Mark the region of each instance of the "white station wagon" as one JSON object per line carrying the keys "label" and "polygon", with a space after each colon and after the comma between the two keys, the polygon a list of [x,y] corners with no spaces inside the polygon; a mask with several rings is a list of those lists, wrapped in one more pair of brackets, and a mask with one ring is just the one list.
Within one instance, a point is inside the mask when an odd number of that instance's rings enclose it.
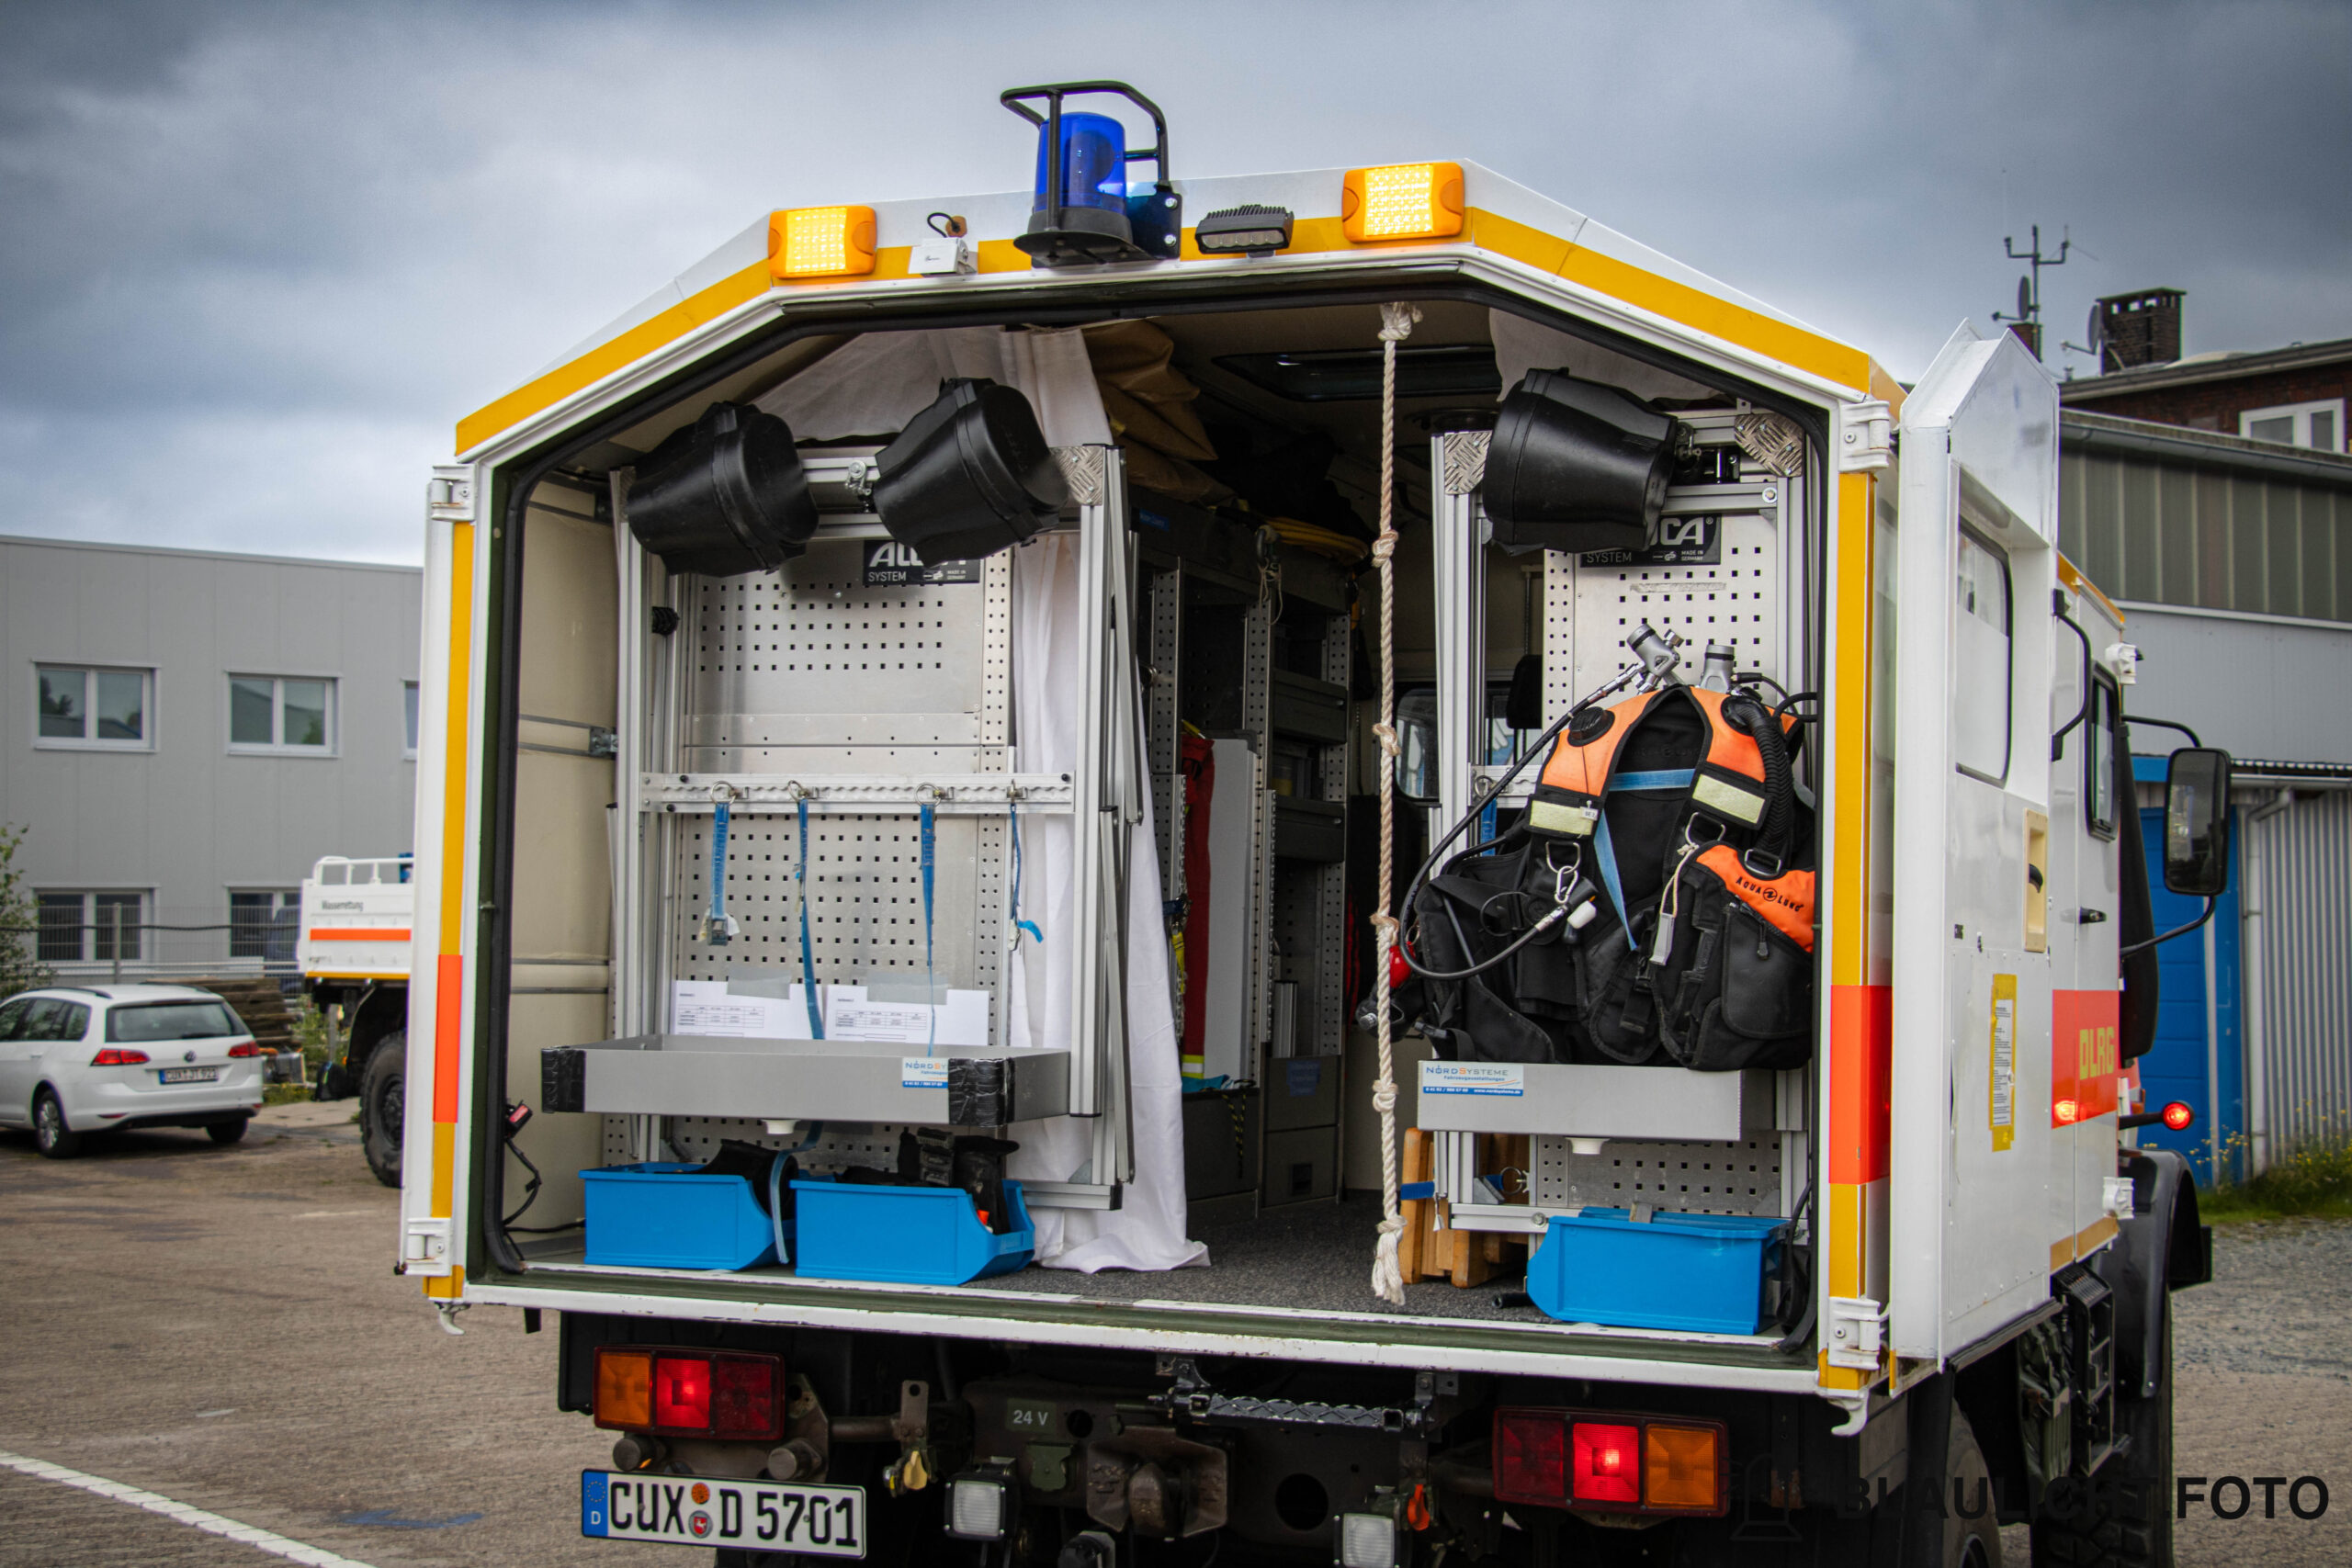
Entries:
{"label": "white station wagon", "polygon": [[31,1126],[39,1152],[51,1158],[72,1158],[88,1134],[134,1128],[202,1127],[216,1144],[236,1143],[263,1100],[264,1051],[231,1007],[214,994],[186,986],[111,985],[100,987],[57,987],[23,992],[0,1003],[0,1125]]}

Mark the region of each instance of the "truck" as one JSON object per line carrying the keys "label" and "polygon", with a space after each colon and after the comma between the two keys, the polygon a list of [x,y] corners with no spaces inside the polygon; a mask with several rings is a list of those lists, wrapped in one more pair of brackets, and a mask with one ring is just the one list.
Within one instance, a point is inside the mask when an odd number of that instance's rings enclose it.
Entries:
{"label": "truck", "polygon": [[413,917],[413,856],[363,858],[324,856],[315,863],[300,891],[296,954],[304,993],[328,1024],[328,1052],[313,1092],[319,1100],[357,1098],[364,1155],[380,1183],[396,1189],[401,1183],[401,1155],[405,1130],[404,1083]]}
{"label": "truck", "polygon": [[[1180,180],[1162,111],[1127,85],[1092,81],[1008,91],[1035,150],[1029,190],[774,210],[548,370],[468,416],[431,484],[400,1267],[451,1329],[475,1303],[559,1314],[558,1405],[582,1416],[582,1534],[715,1550],[717,1562],[1185,1563],[2000,1562],[2002,1525],[2030,1525],[2037,1562],[2169,1563],[2173,1292],[2210,1278],[2210,1238],[2184,1162],[2139,1147],[2136,1070],[2154,1013],[2154,947],[2124,702],[2135,668],[2120,612],[2057,550],[2057,389],[2030,352],[1963,324],[1907,389],[1858,349],[1485,168],[1446,162]],[[2210,898],[2227,863],[2227,756],[2191,747],[2170,758],[2161,874]]]}

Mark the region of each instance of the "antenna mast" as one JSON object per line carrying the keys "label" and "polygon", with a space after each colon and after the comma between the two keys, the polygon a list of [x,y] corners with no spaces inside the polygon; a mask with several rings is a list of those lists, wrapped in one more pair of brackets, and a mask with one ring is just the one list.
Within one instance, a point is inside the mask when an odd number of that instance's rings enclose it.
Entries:
{"label": "antenna mast", "polygon": [[2045,255],[2041,250],[2038,223],[2030,227],[2030,248],[2025,252],[2016,251],[2013,236],[2005,236],[2005,251],[2008,258],[2029,261],[2030,275],[2019,278],[2017,312],[2010,316],[1996,310],[1991,319],[2009,325],[2014,334],[2040,359],[2041,355],[2041,299],[2039,276],[2043,268],[2063,265],[2071,248],[2071,237],[2063,231],[2061,245],[2056,254]]}

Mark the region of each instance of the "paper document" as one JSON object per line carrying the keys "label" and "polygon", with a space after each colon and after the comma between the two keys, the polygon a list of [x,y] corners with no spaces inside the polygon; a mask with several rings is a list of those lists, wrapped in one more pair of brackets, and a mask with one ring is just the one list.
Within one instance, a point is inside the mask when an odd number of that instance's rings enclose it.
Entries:
{"label": "paper document", "polygon": [[[928,1003],[869,999],[865,986],[836,985],[819,987],[819,1003],[827,1039],[927,1046],[986,1046],[989,1037],[990,994],[984,990],[946,990],[944,1002],[935,1008]],[[742,1037],[797,1041],[812,1039],[804,987],[796,982],[786,987],[752,981],[757,992],[732,989],[727,981],[675,981],[673,987],[671,1032],[686,1035]]]}

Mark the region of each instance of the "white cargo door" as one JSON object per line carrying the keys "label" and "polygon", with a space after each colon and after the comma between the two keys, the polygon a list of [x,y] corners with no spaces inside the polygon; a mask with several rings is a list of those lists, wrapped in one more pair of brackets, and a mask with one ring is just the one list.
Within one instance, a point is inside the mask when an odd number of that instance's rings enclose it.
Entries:
{"label": "white cargo door", "polygon": [[2011,335],[1985,340],[1963,323],[1903,407],[1897,541],[1898,646],[1889,1221],[1889,1324],[1898,1357],[1939,1360],[2044,1299],[2052,1236],[2072,1235],[2070,1181],[2054,1179],[2048,1099],[2053,980],[2051,828],[2052,591],[2057,584],[2056,385]]}

